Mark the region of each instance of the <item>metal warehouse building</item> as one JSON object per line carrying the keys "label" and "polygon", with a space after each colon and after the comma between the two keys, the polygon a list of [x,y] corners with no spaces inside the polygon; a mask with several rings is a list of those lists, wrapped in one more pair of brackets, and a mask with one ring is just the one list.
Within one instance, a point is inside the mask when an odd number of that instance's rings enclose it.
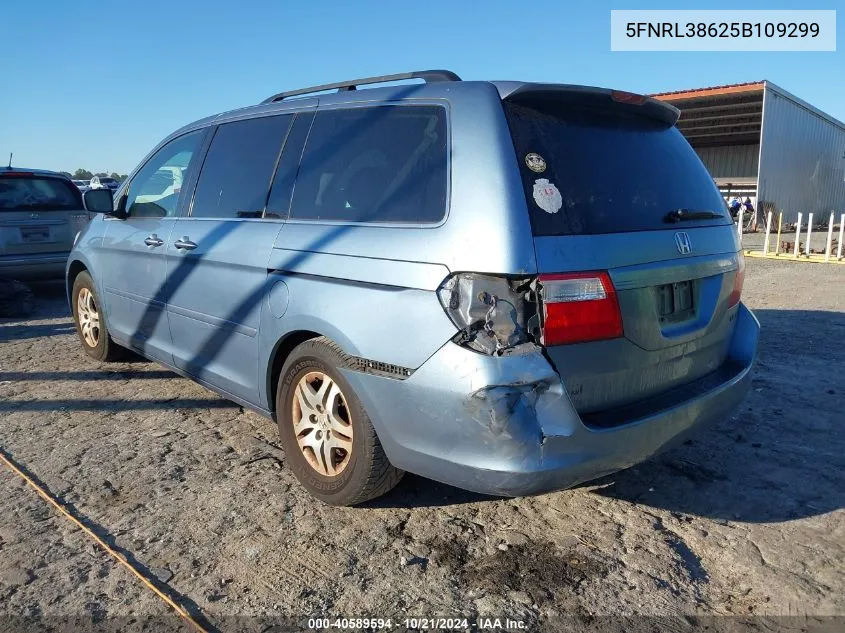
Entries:
{"label": "metal warehouse building", "polygon": [[845,124],[828,115],[768,81],[757,82],[656,94],[651,96],[672,104],[682,110],[678,126],[701,158],[725,196],[751,197],[759,211],[783,211],[785,223],[795,222],[799,212],[814,212],[814,223],[826,223],[831,211],[845,212]]}

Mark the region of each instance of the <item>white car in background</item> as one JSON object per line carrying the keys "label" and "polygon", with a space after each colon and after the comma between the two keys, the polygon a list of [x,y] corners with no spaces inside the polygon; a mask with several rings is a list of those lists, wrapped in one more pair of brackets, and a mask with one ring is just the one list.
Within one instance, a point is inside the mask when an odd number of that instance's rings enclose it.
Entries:
{"label": "white car in background", "polygon": [[72,180],[73,184],[80,190],[81,194],[90,189],[90,180]]}
{"label": "white car in background", "polygon": [[114,192],[119,188],[119,181],[113,178],[106,176],[93,176],[89,183],[90,189],[109,189]]}

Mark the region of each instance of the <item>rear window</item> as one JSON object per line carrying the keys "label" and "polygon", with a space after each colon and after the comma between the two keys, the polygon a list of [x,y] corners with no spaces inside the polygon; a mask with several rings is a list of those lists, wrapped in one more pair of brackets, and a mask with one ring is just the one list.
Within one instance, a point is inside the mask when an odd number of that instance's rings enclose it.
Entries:
{"label": "rear window", "polygon": [[80,192],[71,182],[58,178],[31,176],[0,176],[0,211],[82,209],[83,205]]}
{"label": "rear window", "polygon": [[446,209],[447,130],[445,109],[438,106],[404,105],[331,110],[317,112],[306,144],[294,190],[290,216],[295,219],[304,219],[369,223],[435,223],[443,219]]}
{"label": "rear window", "polygon": [[710,211],[722,214],[719,218],[683,222],[683,227],[709,226],[730,223],[724,202],[707,170],[682,135],[674,126],[617,108],[585,107],[538,99],[519,103],[505,102],[505,108],[519,162],[534,233],[538,236],[611,233],[678,228],[678,224],[667,223],[664,218],[672,210]]}

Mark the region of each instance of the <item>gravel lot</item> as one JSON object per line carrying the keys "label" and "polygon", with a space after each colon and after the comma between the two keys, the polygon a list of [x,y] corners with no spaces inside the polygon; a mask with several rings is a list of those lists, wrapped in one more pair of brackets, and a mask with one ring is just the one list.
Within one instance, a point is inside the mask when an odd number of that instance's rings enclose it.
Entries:
{"label": "gravel lot", "polygon": [[[361,509],[332,508],[311,500],[288,471],[273,424],[154,364],[142,360],[102,366],[82,355],[60,285],[36,287],[38,311],[29,321],[0,320],[0,446],[91,526],[213,630],[265,631],[282,616],[372,616],[400,620],[411,615],[507,616],[524,621],[531,630],[554,630],[570,617],[584,626],[604,620],[593,616],[692,615],[775,616],[845,616],[845,436],[842,426],[845,403],[845,268],[748,258],[745,298],[763,324],[763,335],[753,389],[738,414],[663,457],[578,489],[524,499],[496,499],[475,495],[409,475],[390,495]],[[0,622],[31,616],[55,623],[71,616],[87,623],[119,618],[125,628],[186,629],[150,591],[4,467],[0,465]],[[845,619],[825,621],[840,631]],[[768,624],[803,621],[776,618]]]}

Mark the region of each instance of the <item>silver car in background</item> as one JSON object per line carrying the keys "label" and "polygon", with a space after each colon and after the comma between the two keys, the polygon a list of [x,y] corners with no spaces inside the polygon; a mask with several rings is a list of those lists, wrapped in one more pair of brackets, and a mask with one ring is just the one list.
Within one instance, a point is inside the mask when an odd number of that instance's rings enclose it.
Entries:
{"label": "silver car in background", "polygon": [[68,256],[75,237],[88,223],[90,216],[84,207],[80,191],[69,178],[60,173],[46,170],[0,167],[0,278],[23,280],[55,279],[63,277]]}

